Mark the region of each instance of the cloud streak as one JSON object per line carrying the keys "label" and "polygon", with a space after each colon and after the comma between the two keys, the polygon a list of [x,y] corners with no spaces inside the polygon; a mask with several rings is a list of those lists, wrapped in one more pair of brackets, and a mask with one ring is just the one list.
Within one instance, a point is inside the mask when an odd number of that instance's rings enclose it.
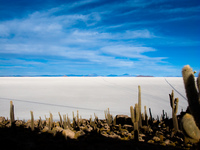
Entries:
{"label": "cloud streak", "polygon": [[[150,74],[159,70],[154,68],[161,68],[165,66],[168,73],[174,72],[175,67],[168,62],[169,56],[153,55],[161,50],[157,47],[166,43],[174,45],[184,40],[184,43],[191,42],[199,44],[196,40],[187,40],[183,38],[178,39],[162,33],[161,26],[155,25],[155,23],[164,23],[190,19],[195,18],[198,6],[192,6],[186,9],[191,14],[186,16],[178,15],[170,17],[155,19],[157,11],[163,15],[170,14],[184,13],[182,7],[175,7],[166,8],[172,3],[167,1],[163,6],[161,1],[156,2],[154,1],[126,1],[119,4],[113,1],[106,2],[102,1],[93,1],[87,0],[87,1],[64,3],[53,7],[36,10],[28,14],[12,19],[5,19],[0,20],[0,59],[3,66],[9,65],[25,67],[32,66],[36,70],[41,66],[49,66],[56,64],[58,68],[62,68],[62,65],[71,66],[80,66],[88,70],[95,68],[101,70],[105,75],[107,70],[102,68],[115,68],[124,71],[130,70],[134,68],[136,71],[143,72],[138,68],[142,66],[150,71]],[[152,15],[150,19],[148,14],[143,12],[144,10]],[[161,6],[165,9],[160,10]],[[191,9],[196,7],[195,11]],[[6,56],[7,60],[3,60]],[[154,66],[152,70],[150,66]],[[170,42],[175,39],[175,42]],[[37,8],[39,6],[32,6]]]}

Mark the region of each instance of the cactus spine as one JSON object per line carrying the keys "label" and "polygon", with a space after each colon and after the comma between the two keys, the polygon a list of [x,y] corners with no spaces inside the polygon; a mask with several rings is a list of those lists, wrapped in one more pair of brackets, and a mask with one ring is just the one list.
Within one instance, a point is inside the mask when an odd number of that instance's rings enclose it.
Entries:
{"label": "cactus spine", "polygon": [[34,131],[34,120],[33,111],[30,111],[31,117],[31,130]]}
{"label": "cactus spine", "polygon": [[10,122],[12,127],[12,123],[13,124],[15,120],[14,113],[14,106],[12,101],[10,101]]}
{"label": "cactus spine", "polygon": [[177,98],[174,99],[174,92],[173,89],[171,94],[169,94],[170,99],[170,103],[172,110],[172,117],[174,129],[174,133],[175,133],[179,130],[177,116],[176,115],[178,111],[178,105],[179,99]]}

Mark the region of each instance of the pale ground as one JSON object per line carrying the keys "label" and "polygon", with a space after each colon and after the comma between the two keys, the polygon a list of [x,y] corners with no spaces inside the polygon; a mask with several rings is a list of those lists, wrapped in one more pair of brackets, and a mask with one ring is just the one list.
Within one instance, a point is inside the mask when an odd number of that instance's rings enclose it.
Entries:
{"label": "pale ground", "polygon": [[182,110],[180,109],[186,110],[188,104],[187,103],[182,77],[166,77],[168,78],[160,77],[0,77],[0,116],[9,117],[9,101],[12,100],[15,107],[15,118],[30,120],[30,110],[32,110],[36,120],[41,116],[43,120],[45,115],[49,118],[49,112],[52,113],[55,120],[59,120],[58,111],[62,114],[69,114],[69,117],[72,118],[72,111],[74,111],[76,116],[76,111],[79,110],[79,114],[84,118],[89,119],[90,115],[94,118],[94,113],[100,118],[104,118],[104,110],[109,108],[112,115],[121,114],[130,115],[130,106],[138,102],[138,85],[141,85],[142,99],[142,112],[145,104],[149,108],[151,108],[153,116],[161,115],[163,108],[171,118],[171,110],[169,98],[169,94],[175,87],[175,97],[179,97],[178,113]]}

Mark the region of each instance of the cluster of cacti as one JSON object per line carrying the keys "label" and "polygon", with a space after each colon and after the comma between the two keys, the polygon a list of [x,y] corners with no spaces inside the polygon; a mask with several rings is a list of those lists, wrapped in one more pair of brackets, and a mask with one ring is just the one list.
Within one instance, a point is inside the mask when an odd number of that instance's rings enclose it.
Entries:
{"label": "cluster of cacti", "polygon": [[[140,128],[138,127],[139,119],[139,109],[138,104],[135,104],[135,110],[131,105],[130,109],[131,113],[131,117],[124,115],[118,116],[132,120],[134,123],[133,125],[126,122],[125,124],[121,122],[117,121],[120,118],[115,117],[113,121],[109,122],[108,118],[112,119],[112,115],[110,113],[109,108],[106,112],[106,119],[103,120],[99,119],[94,113],[95,120],[94,118],[94,122],[90,116],[90,120],[80,119],[78,111],[76,118],[73,112],[73,120],[77,126],[78,123],[79,125],[78,127],[73,125],[73,122],[71,124],[69,117],[64,114],[62,119],[60,112],[58,114],[61,119],[57,122],[53,122],[53,116],[50,112],[50,117],[43,121],[41,118],[33,123],[33,114],[31,111],[31,120],[26,122],[15,121],[16,126],[24,125],[32,130],[32,127],[34,127],[34,132],[40,132],[41,135],[45,132],[52,134],[54,136],[62,134],[66,139],[70,138],[71,139],[76,139],[82,136],[88,136],[90,132],[94,132],[97,134],[110,138],[115,138],[123,140],[133,140],[142,142],[153,143],[158,143],[161,145],[173,145],[173,146],[177,145],[181,146],[181,143],[183,146],[183,142],[179,140],[179,142],[177,143],[168,140],[166,135],[170,131],[163,125],[165,124],[164,120],[160,122],[151,118],[155,121],[150,125],[152,126],[147,126],[146,123]],[[145,122],[148,120],[146,105],[144,108],[143,122]],[[145,136],[150,136],[152,139],[147,138],[147,141]],[[162,126],[162,133],[158,132]],[[178,140],[175,136],[174,139]],[[53,125],[50,127],[51,123]],[[79,120],[79,123],[76,121]]]}
{"label": "cluster of cacti", "polygon": [[[138,103],[136,103],[134,107],[130,105],[130,117],[124,115],[120,124],[119,122],[119,118],[115,117],[114,119],[110,112],[109,108],[104,111],[105,115],[105,120],[98,119],[97,115],[94,113],[94,121],[91,116],[89,120],[83,119],[79,115],[79,111],[77,111],[76,117],[73,111],[72,114],[73,118],[71,123],[68,115],[64,114],[62,119],[60,112],[58,113],[60,120],[59,122],[54,122],[52,112],[49,118],[45,117],[46,118],[43,122],[40,116],[38,121],[34,121],[33,111],[30,111],[31,115],[31,120],[24,124],[33,131],[37,128],[39,128],[41,132],[48,132],[54,135],[58,132],[62,132],[66,139],[68,138],[72,138],[76,139],[81,136],[89,132],[94,131],[106,137],[114,138],[118,138],[122,140],[128,140],[133,139],[136,141],[145,141],[142,138],[142,133],[149,134],[153,139],[148,141],[148,143],[154,143],[158,142],[163,145],[175,145],[177,144],[168,142],[168,138],[172,138],[172,136],[164,135],[166,134],[170,134],[170,131],[173,135],[180,131],[173,138],[178,140],[177,135],[181,134],[183,133],[179,129],[180,116],[178,121],[177,117],[178,107],[178,98],[174,98],[174,91],[169,95],[170,99],[170,105],[172,109],[172,115],[173,129],[171,128],[172,122],[171,124],[169,120],[166,112],[162,111],[161,117],[157,116],[157,121],[152,117],[151,108],[149,110],[150,117],[148,118],[147,112],[147,108],[148,107],[144,106],[144,113],[141,113],[141,88],[142,87],[138,86]],[[200,138],[200,99],[200,73],[197,79],[197,89],[195,82],[194,74],[192,70],[189,66],[184,66],[182,73],[189,105],[189,107],[186,114],[182,117],[181,124],[182,129],[185,136],[185,141],[189,141],[193,143],[199,142]],[[11,125],[14,124],[20,125],[24,122],[15,121],[14,114],[14,106],[11,100],[10,105],[10,121]],[[179,145],[182,143],[183,145],[183,139],[179,140]],[[156,128],[160,131],[155,131]],[[154,134],[154,136],[151,135]]]}
{"label": "cluster of cacti", "polygon": [[104,111],[105,116],[105,120],[106,119],[109,126],[111,126],[111,125],[113,121],[113,117],[110,113],[109,108],[108,109]]}
{"label": "cluster of cacti", "polygon": [[139,127],[139,108],[137,103],[136,102],[134,109],[133,106],[130,106],[131,119],[134,127],[134,139],[138,141],[139,129],[138,125]]}
{"label": "cluster of cacti", "polygon": [[172,135],[172,136],[177,132],[179,131],[178,122],[176,114],[177,114],[178,110],[178,105],[179,99],[177,98],[174,99],[174,92],[173,89],[171,94],[169,94],[170,99],[170,103],[172,110],[172,117],[173,123],[174,131]]}
{"label": "cluster of cacti", "polygon": [[182,74],[184,82],[185,90],[186,90],[186,94],[188,101],[189,107],[181,122],[183,131],[187,140],[191,142],[199,142],[200,140],[200,100],[200,72],[197,79],[197,86],[195,83],[195,79],[194,72],[190,66],[188,65],[186,65],[182,70]]}

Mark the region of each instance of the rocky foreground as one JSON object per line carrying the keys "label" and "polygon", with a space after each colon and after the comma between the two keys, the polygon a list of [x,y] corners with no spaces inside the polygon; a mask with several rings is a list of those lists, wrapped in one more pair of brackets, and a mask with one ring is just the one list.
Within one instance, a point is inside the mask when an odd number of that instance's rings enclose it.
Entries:
{"label": "rocky foreground", "polygon": [[117,115],[114,120],[116,120],[110,124],[109,124],[107,119],[101,120],[96,117],[94,120],[90,119],[89,120],[83,119],[74,119],[72,123],[67,120],[66,122],[61,120],[57,122],[53,122],[49,117],[47,120],[37,120],[33,122],[30,119],[26,122],[21,120],[17,120],[12,123],[4,117],[0,117],[0,139],[1,145],[9,149],[50,149],[94,149],[134,149],[142,150],[145,149],[160,149],[198,149],[200,144],[193,144],[186,141],[182,132],[180,130],[176,133],[173,132],[173,126],[172,119],[166,118],[162,120],[155,120],[147,122],[147,124],[142,126],[138,131],[138,132],[134,130],[132,122],[130,117],[123,115]]}

